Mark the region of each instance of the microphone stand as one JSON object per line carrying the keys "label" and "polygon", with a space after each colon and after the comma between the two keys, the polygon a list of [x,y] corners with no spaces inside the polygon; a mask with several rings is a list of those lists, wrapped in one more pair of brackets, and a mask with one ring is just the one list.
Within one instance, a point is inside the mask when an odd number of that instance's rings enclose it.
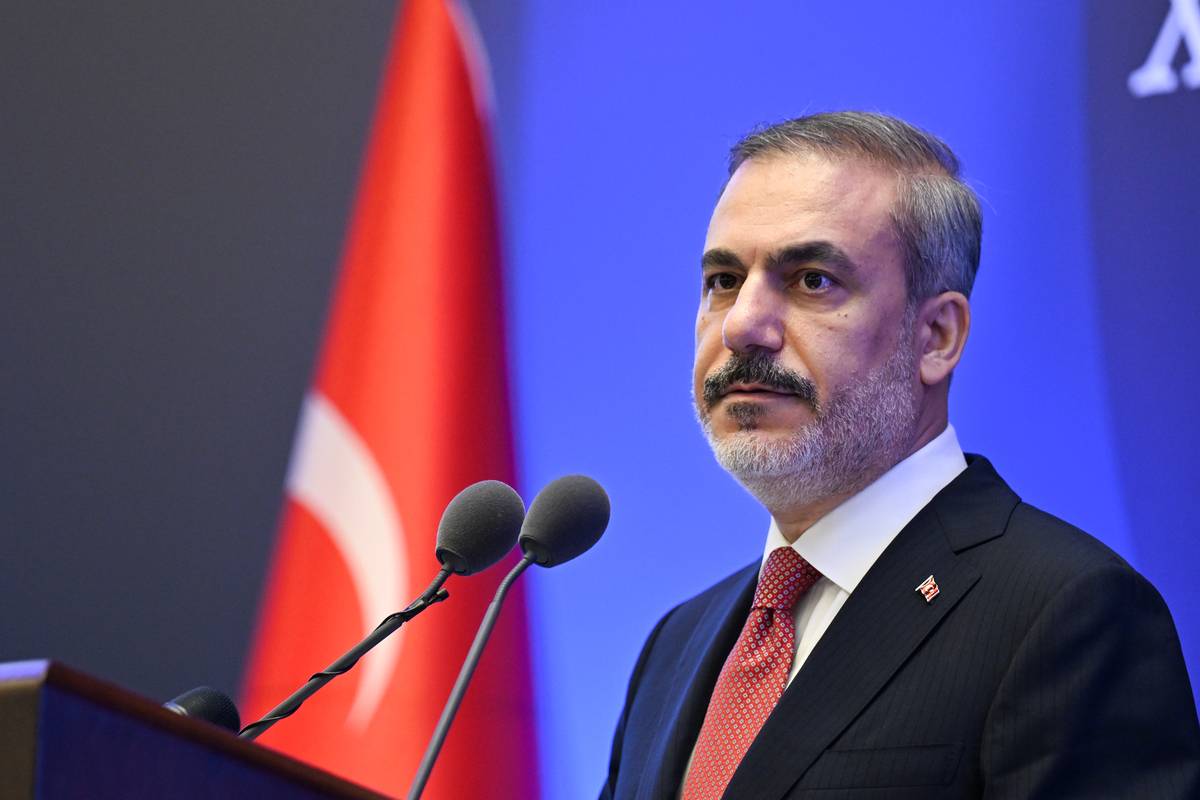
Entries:
{"label": "microphone stand", "polygon": [[442,587],[452,571],[444,565],[427,589],[406,608],[385,618],[369,635],[339,658],[323,671],[316,673],[300,688],[261,719],[243,727],[238,736],[252,741],[280,720],[292,715],[306,700],[334,678],[350,670],[362,656],[384,640],[408,621],[429,607],[446,599],[449,593]]}
{"label": "microphone stand", "polygon": [[497,621],[501,606],[509,590],[515,581],[536,559],[528,552],[501,582],[485,614],[424,755],[406,800],[418,800],[421,796],[454,717],[461,703],[488,639]]}

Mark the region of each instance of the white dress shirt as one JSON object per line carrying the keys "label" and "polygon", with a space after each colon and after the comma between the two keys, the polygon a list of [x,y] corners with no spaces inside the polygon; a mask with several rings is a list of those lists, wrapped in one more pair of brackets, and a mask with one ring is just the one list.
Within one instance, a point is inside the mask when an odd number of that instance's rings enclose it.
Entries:
{"label": "white dress shirt", "polygon": [[[897,535],[930,500],[966,468],[967,464],[953,427],[948,425],[944,431],[920,449],[893,467],[870,485],[835,508],[815,523],[791,544],[786,541],[773,518],[768,532],[760,573],[769,554],[778,547],[792,547],[824,576],[798,601],[794,611],[796,651],[789,677],[789,685],[844,603],[873,564]],[[684,771],[685,781],[694,757],[694,747]],[[682,784],[675,797],[682,797]]]}
{"label": "white dress shirt", "polygon": [[870,485],[825,515],[789,545],[773,519],[768,532],[763,561],[777,547],[791,547],[817,569],[823,576],[798,602],[794,611],[796,650],[789,678],[793,679],[842,606],[866,573],[895,537],[930,500],[967,467],[953,427],[948,425],[944,431],[916,452],[897,464]]}

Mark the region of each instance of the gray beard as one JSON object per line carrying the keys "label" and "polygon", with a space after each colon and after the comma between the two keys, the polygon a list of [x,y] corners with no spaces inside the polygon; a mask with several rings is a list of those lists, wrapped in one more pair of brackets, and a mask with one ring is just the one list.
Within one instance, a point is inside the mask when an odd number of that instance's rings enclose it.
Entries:
{"label": "gray beard", "polygon": [[727,408],[739,425],[739,430],[719,440],[714,436],[709,415],[696,404],[697,418],[719,463],[768,509],[801,508],[834,497],[851,495],[860,491],[901,460],[911,444],[920,411],[913,384],[915,360],[907,331],[900,346],[881,366],[867,375],[865,379],[842,389],[814,407],[815,420],[785,438],[769,440],[755,433],[757,411],[750,403]]}

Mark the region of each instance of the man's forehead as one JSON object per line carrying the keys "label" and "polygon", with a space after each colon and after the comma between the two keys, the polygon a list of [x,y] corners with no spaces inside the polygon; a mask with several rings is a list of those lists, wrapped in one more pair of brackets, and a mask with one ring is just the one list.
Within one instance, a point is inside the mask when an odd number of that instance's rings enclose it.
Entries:
{"label": "man's forehead", "polygon": [[869,200],[888,208],[894,196],[898,177],[896,171],[865,160],[851,157],[829,157],[814,153],[766,155],[745,161],[730,177],[718,201],[714,213],[731,207],[736,209],[775,206],[822,207],[853,206]]}
{"label": "man's forehead", "polygon": [[771,250],[793,241],[815,239],[864,243],[891,235],[890,211],[895,195],[897,181],[895,173],[870,163],[850,158],[834,159],[817,154],[781,154],[749,160],[740,165],[727,183],[710,220],[705,250],[717,247],[741,250]]}

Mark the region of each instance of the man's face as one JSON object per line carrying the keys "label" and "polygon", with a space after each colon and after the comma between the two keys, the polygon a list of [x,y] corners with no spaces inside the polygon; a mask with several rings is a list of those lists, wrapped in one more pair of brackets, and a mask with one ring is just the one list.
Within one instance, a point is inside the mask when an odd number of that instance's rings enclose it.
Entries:
{"label": "man's face", "polygon": [[811,503],[833,493],[854,491],[905,456],[916,423],[919,382],[907,306],[902,251],[888,215],[897,191],[895,174],[851,159],[782,155],[746,162],[733,174],[712,216],[705,245],[701,299],[697,317],[694,386],[697,414],[720,461],[768,506]]}

